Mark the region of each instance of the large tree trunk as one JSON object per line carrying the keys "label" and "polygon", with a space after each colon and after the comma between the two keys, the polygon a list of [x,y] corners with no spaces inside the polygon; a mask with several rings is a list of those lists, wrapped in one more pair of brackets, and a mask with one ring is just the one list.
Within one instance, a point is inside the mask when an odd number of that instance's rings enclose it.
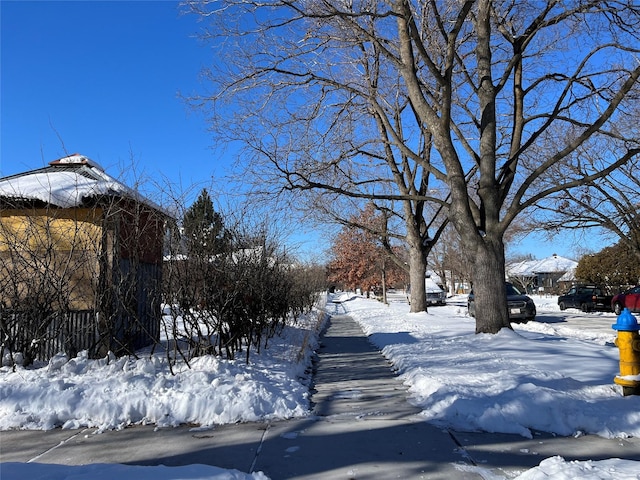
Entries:
{"label": "large tree trunk", "polygon": [[421,251],[411,248],[409,253],[410,273],[410,283],[411,287],[410,298],[410,312],[414,313],[427,311],[425,283],[426,265],[426,261]]}
{"label": "large tree trunk", "polygon": [[[493,207],[484,209],[488,214],[482,217],[485,221],[483,227],[478,227],[471,213],[471,209],[466,197],[466,186],[462,179],[459,175],[451,184],[452,200],[449,217],[460,236],[463,248],[472,267],[472,277],[475,307],[476,333],[496,333],[503,328],[510,328],[506,297],[505,274],[505,263],[503,234],[498,225],[495,203],[485,202],[484,206]],[[491,221],[487,226],[486,222],[487,217]]]}
{"label": "large tree trunk", "polygon": [[496,333],[503,328],[511,328],[508,313],[508,308],[506,300],[505,273],[504,246],[501,238],[488,240],[485,236],[484,241],[480,241],[472,251],[476,252],[475,258],[471,258],[473,265],[473,288],[475,305],[476,333]]}
{"label": "large tree trunk", "polygon": [[426,256],[422,247],[422,242],[420,238],[417,234],[409,232],[408,236],[409,254],[409,273],[411,290],[410,293],[410,312],[415,313],[427,311],[425,280],[426,268]]}

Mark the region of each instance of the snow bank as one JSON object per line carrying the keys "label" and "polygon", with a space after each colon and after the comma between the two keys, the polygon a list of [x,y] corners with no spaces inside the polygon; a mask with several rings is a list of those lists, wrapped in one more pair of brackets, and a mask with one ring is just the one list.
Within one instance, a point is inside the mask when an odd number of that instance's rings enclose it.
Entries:
{"label": "snow bank", "polygon": [[191,423],[205,426],[209,425],[307,416],[309,407],[308,377],[305,373],[317,341],[318,316],[317,312],[286,327],[281,336],[270,341],[270,347],[252,355],[249,366],[243,360],[227,360],[212,356],[205,356],[193,359],[188,367],[182,363],[174,367],[175,376],[171,373],[167,359],[159,353],[147,358],[111,357],[96,360],[88,359],[85,351],[70,360],[61,353],[44,366],[29,368],[17,367],[15,371],[8,367],[0,368],[0,429],[40,429],[93,427],[101,430],[122,428],[132,424],[153,424],[162,427]]}

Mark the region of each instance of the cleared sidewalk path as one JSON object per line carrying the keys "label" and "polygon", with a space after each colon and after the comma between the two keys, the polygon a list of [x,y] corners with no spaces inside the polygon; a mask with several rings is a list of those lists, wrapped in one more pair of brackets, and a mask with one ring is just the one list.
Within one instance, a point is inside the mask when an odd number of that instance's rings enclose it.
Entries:
{"label": "cleared sidewalk path", "polygon": [[416,415],[421,411],[406,401],[407,391],[379,351],[370,344],[358,324],[349,316],[333,316],[322,339],[318,354],[317,368],[314,374],[313,409],[314,416],[295,426],[288,422],[290,428],[285,432],[270,432],[256,463],[256,470],[261,470],[274,479],[385,479],[389,478],[416,479],[422,478],[445,479],[482,478],[477,475],[462,471],[455,466],[466,462],[449,434],[422,421]]}
{"label": "cleared sidewalk path", "polygon": [[[270,423],[253,423],[219,426],[211,430],[203,430],[186,426],[169,429],[156,429],[152,426],[140,426],[93,435],[94,429],[78,431],[61,430],[0,432],[0,461],[51,463],[74,465],[101,463],[173,466],[195,464],[204,464],[250,472],[262,471],[273,480],[292,479],[455,479],[509,478],[538,464],[547,457],[561,455],[567,460],[594,460],[617,457],[640,460],[640,444],[637,439],[609,440],[593,436],[567,438],[539,435],[530,440],[514,435],[454,432],[437,428],[420,420],[419,410],[406,401],[407,391],[379,351],[370,344],[358,324],[348,316],[335,314],[329,322],[318,353],[314,377],[312,414],[306,418]],[[481,477],[476,466],[484,471]]]}
{"label": "cleared sidewalk path", "polygon": [[305,418],[269,423],[253,423],[218,426],[211,430],[200,430],[187,427],[157,430],[152,426],[140,426],[93,435],[93,429],[78,431],[61,430],[1,432],[1,462],[11,461],[68,464],[115,463],[172,466],[194,464],[206,464],[248,472],[262,471],[273,480],[288,479],[387,479],[391,478],[474,479],[482,477],[458,470],[454,463],[465,463],[449,434],[422,422],[416,415],[420,410],[406,403],[406,390],[380,352],[371,345],[356,322],[345,314],[331,317],[322,338],[315,365],[311,415]]}

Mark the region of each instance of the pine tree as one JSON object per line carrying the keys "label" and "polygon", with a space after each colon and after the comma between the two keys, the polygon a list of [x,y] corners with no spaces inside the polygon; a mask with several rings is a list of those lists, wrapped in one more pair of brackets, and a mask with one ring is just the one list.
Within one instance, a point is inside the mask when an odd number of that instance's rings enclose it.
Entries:
{"label": "pine tree", "polygon": [[196,201],[186,212],[183,219],[184,235],[188,254],[196,254],[214,255],[226,251],[230,241],[230,235],[224,224],[223,216],[214,210],[213,203],[206,189],[203,189]]}

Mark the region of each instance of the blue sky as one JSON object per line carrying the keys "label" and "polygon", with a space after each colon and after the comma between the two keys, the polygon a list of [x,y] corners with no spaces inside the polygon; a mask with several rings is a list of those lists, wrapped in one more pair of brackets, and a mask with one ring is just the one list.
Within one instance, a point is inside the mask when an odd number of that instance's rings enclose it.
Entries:
{"label": "blue sky", "polygon": [[209,182],[212,176],[222,176],[229,161],[216,155],[202,115],[189,109],[178,96],[203,91],[198,77],[202,67],[210,61],[207,48],[192,36],[197,32],[196,17],[179,14],[177,1],[5,1],[1,2],[2,80],[2,112],[0,172],[3,176],[39,167],[68,153],[81,153],[97,161],[114,175],[133,164],[138,171],[150,176],[163,176],[189,183]]}
{"label": "blue sky", "polygon": [[[207,86],[199,80],[202,68],[215,60],[209,49],[195,38],[198,28],[197,18],[191,15],[180,15],[177,1],[0,1],[1,38],[1,84],[0,177],[41,167],[69,153],[81,153],[98,162],[114,177],[135,170],[137,176],[170,180],[186,189],[192,185],[212,186],[225,192],[224,176],[235,159],[230,151],[213,150],[214,142],[202,113],[190,109],[179,96],[205,92]],[[522,242],[511,249],[543,258],[554,253],[575,259],[577,250],[572,237],[568,236],[552,242],[536,237]],[[308,240],[308,249],[317,251],[316,240],[323,235],[304,231],[296,241]],[[580,242],[587,247],[599,249],[599,236],[589,235]]]}
{"label": "blue sky", "polygon": [[[1,38],[1,91],[0,177],[39,168],[70,153],[80,153],[98,162],[109,174],[123,179],[130,185],[138,179],[173,183],[179,192],[187,192],[187,207],[203,187],[211,188],[213,195],[219,193],[220,208],[226,211],[234,196],[225,179],[235,159],[233,149],[214,149],[215,143],[202,112],[191,109],[181,97],[205,93],[208,85],[201,80],[202,69],[216,61],[210,49],[195,37],[200,27],[197,16],[180,14],[179,2],[174,1],[12,1],[0,0]],[[326,249],[326,236],[298,223],[300,232],[288,234],[287,241],[313,258]]]}

